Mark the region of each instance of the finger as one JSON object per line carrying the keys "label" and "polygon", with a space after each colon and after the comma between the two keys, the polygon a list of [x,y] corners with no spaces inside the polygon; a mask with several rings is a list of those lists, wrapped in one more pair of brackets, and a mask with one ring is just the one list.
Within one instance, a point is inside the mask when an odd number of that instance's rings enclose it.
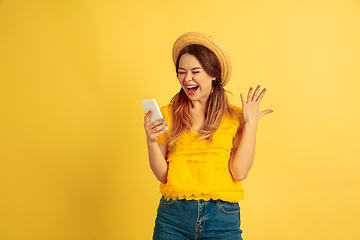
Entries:
{"label": "finger", "polygon": [[266,115],[270,113],[273,113],[273,110],[272,109],[268,109],[261,112],[261,114],[260,118],[261,118]]}
{"label": "finger", "polygon": [[159,136],[167,131],[167,128],[166,130],[162,130],[152,134],[149,136],[151,139],[157,139]]}
{"label": "finger", "polygon": [[256,101],[260,102],[265,94],[267,90],[265,87],[261,92],[257,99],[256,100]]}
{"label": "finger", "polygon": [[164,128],[168,126],[168,123],[163,123],[153,128],[153,131],[156,132],[162,131],[164,129],[166,129]]}
{"label": "finger", "polygon": [[165,123],[165,119],[164,118],[160,118],[162,119],[157,120],[152,123],[151,124],[152,129],[153,128],[164,123]]}
{"label": "finger", "polygon": [[256,99],[259,92],[261,86],[259,84],[256,89],[255,90],[255,91],[251,100],[255,100]]}
{"label": "finger", "polygon": [[164,118],[163,118],[153,122],[152,124],[150,121],[148,116],[148,112],[145,116],[145,124],[143,125],[148,126],[151,128],[152,128],[166,121],[165,120]]}
{"label": "finger", "polygon": [[162,134],[163,133],[167,131],[168,129],[169,128],[165,128],[161,129],[158,133]]}
{"label": "finger", "polygon": [[145,129],[147,135],[151,138],[155,137],[154,136],[154,133],[155,135],[158,131],[159,130],[163,128],[157,129],[156,127],[146,126]]}
{"label": "finger", "polygon": [[245,103],[245,101],[244,96],[242,92],[240,95],[240,96],[243,107]]}
{"label": "finger", "polygon": [[253,88],[251,86],[248,92],[247,98],[247,102],[249,102],[251,99],[252,92]]}
{"label": "finger", "polygon": [[144,118],[145,124],[143,124],[147,127],[152,128],[162,123],[163,122],[165,122],[165,119],[163,118],[158,120],[151,123],[150,120],[149,115],[150,117],[151,111],[151,110],[147,113],[146,114]]}
{"label": "finger", "polygon": [[151,115],[152,111],[153,110],[149,110],[146,114],[145,112],[145,117],[149,117]]}
{"label": "finger", "polygon": [[151,125],[149,118],[145,116],[144,118],[144,122],[145,130]]}
{"label": "finger", "polygon": [[145,124],[150,124],[149,118],[152,112],[150,109],[146,114],[145,112],[144,120]]}
{"label": "finger", "polygon": [[167,131],[169,129],[165,128],[163,128],[158,131],[154,130],[156,129],[152,130],[151,131],[148,135],[149,138],[152,139],[157,139],[159,135],[160,135]]}

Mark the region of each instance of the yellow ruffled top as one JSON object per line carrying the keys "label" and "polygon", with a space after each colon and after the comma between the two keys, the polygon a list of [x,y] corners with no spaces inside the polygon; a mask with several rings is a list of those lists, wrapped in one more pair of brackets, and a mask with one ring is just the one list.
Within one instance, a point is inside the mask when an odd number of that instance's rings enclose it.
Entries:
{"label": "yellow ruffled top", "polygon": [[[233,140],[240,124],[242,117],[242,109],[232,105],[234,112],[232,116],[226,115],[223,119],[219,127],[213,136],[213,141],[203,140],[197,140],[198,133],[193,131],[186,131],[178,138],[173,147],[169,149],[167,160],[169,164],[167,183],[160,185],[160,193],[167,199],[177,199],[198,200],[202,199],[207,201],[211,199],[215,200],[219,199],[224,201],[233,202],[237,202],[244,199],[244,190],[240,181],[234,181],[229,170],[228,163],[233,145]],[[169,131],[159,136],[158,142],[165,146],[170,137],[171,119],[170,104],[161,108],[162,114],[168,124]]]}

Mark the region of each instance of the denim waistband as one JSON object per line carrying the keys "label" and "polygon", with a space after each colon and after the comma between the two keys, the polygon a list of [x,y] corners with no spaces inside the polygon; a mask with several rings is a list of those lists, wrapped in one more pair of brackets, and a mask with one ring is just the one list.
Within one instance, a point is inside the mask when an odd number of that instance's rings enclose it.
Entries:
{"label": "denim waistband", "polygon": [[[220,200],[200,200],[174,199],[167,200],[163,197],[162,197],[159,205],[156,222],[155,221],[154,239],[158,240],[167,239],[195,239],[195,240],[211,238],[218,239],[229,239],[234,240],[241,239],[240,220],[240,208],[238,203],[233,203]],[[175,234],[179,238],[174,238]]]}

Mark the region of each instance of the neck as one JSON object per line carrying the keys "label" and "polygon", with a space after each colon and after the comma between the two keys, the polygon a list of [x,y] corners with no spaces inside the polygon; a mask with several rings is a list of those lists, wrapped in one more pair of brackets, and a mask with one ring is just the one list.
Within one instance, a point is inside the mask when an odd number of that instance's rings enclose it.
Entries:
{"label": "neck", "polygon": [[205,112],[206,105],[206,101],[202,101],[200,100],[198,101],[190,101],[190,106],[191,110],[201,111]]}

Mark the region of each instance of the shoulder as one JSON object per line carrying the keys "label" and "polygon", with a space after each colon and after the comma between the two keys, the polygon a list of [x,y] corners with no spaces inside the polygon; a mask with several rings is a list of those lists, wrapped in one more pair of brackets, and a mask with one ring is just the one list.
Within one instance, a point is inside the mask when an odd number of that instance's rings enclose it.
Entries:
{"label": "shoulder", "polygon": [[238,106],[231,104],[230,106],[232,110],[233,110],[235,114],[242,114],[243,111],[242,108],[238,107]]}
{"label": "shoulder", "polygon": [[167,105],[163,106],[160,108],[161,113],[162,112],[168,112],[170,109],[170,104]]}
{"label": "shoulder", "polygon": [[168,119],[171,115],[171,106],[170,104],[168,105],[163,106],[160,108],[161,114],[162,112],[163,118],[165,118],[167,120],[168,120],[167,117]]}
{"label": "shoulder", "polygon": [[241,122],[243,118],[243,112],[242,108],[239,107],[235,105],[230,105],[230,106],[232,110],[232,114],[233,118],[235,118],[239,120]]}

